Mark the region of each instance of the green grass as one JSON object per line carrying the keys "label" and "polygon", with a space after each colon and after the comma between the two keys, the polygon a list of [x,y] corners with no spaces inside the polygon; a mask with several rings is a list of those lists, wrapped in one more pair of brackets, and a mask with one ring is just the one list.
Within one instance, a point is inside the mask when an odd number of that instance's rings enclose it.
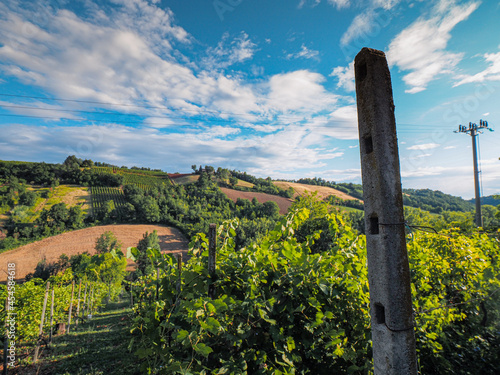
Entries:
{"label": "green grass", "polygon": [[197,175],[189,175],[187,176],[180,177],[178,178],[174,178],[172,179],[175,184],[182,185],[196,182],[199,178],[201,176]]}
{"label": "green grass", "polygon": [[140,374],[140,361],[127,349],[132,337],[130,333],[130,310],[128,300],[115,303],[111,303],[89,321],[76,327],[72,325],[70,334],[53,337],[52,347],[43,349],[41,358],[36,365],[32,363],[32,356],[24,359],[24,366],[17,368],[15,373],[19,374],[62,375],[101,375],[116,374],[123,375]]}
{"label": "green grass", "polygon": [[333,206],[337,208],[342,212],[358,212],[362,213],[365,211],[355,208],[349,207],[337,205]]}
{"label": "green grass", "polygon": [[237,186],[244,187],[253,188],[255,185],[252,183],[251,183],[238,179],[238,183]]}

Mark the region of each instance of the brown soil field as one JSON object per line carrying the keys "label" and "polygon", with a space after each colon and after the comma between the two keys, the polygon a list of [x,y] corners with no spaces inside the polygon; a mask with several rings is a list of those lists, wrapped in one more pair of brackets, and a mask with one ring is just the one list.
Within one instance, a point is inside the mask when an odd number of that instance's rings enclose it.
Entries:
{"label": "brown soil field", "polygon": [[[160,241],[161,251],[175,254],[180,253],[187,254],[188,246],[188,241],[177,228],[157,225],[125,225],[110,225],[93,227],[65,233],[17,248],[0,254],[0,282],[7,281],[7,263],[16,263],[16,279],[21,280],[29,273],[34,271],[38,262],[45,257],[48,262],[55,262],[62,253],[70,256],[85,252],[95,254],[95,242],[105,231],[112,231],[122,244],[122,250],[125,254],[127,248],[137,246],[144,233],[157,231]],[[136,264],[129,260],[127,270],[132,270]]]}
{"label": "brown soil field", "polygon": [[338,190],[334,189],[330,187],[309,185],[305,184],[295,183],[283,181],[273,181],[274,184],[279,187],[286,190],[290,187],[294,188],[294,198],[298,196],[302,196],[306,193],[311,193],[316,191],[319,198],[323,199],[331,195],[333,195],[344,200],[358,200],[358,199]]}
{"label": "brown soil field", "polygon": [[192,173],[185,174],[177,173],[168,173],[168,176],[173,179],[192,175]]}
{"label": "brown soil field", "polygon": [[229,199],[233,200],[235,203],[238,198],[251,200],[255,197],[259,203],[263,203],[269,201],[273,201],[277,203],[280,209],[280,214],[286,214],[288,210],[291,206],[294,200],[270,194],[255,192],[247,192],[226,188],[220,187],[221,191],[227,195]]}

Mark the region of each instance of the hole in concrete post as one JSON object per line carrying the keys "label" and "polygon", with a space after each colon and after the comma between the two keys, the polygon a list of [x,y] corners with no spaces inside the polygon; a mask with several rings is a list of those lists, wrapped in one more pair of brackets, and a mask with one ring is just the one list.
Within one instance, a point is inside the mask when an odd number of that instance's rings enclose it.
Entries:
{"label": "hole in concrete post", "polygon": [[370,223],[369,221],[370,227],[369,229],[370,233],[371,234],[379,234],[379,221],[377,216],[375,215],[371,217],[370,218]]}
{"label": "hole in concrete post", "polygon": [[375,319],[377,324],[385,324],[385,309],[383,305],[379,303],[376,303],[375,306]]}
{"label": "hole in concrete post", "polygon": [[370,154],[372,151],[373,153],[373,141],[371,136],[369,136],[363,138],[364,148],[365,154]]}
{"label": "hole in concrete post", "polygon": [[366,62],[363,62],[356,66],[356,78],[358,81],[362,81],[366,78],[367,74],[367,67]]}

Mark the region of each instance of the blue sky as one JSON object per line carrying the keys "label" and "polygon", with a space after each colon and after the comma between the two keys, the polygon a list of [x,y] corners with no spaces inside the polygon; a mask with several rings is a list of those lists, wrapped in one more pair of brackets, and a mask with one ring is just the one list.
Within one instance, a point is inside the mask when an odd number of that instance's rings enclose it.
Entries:
{"label": "blue sky", "polygon": [[459,126],[485,119],[496,132],[487,132],[479,137],[484,196],[500,192],[500,106],[500,55],[500,1],[320,0],[107,0],[10,0],[0,2],[0,160],[62,162],[68,154],[119,165],[158,167],[169,172],[189,172],[192,164],[210,165],[246,171],[257,176],[290,179],[314,176],[337,182],[361,182],[353,69],[353,57],[364,46],[383,50],[387,55],[392,77],[403,182],[404,188],[430,188],[471,199],[473,193],[471,137],[453,132]]}

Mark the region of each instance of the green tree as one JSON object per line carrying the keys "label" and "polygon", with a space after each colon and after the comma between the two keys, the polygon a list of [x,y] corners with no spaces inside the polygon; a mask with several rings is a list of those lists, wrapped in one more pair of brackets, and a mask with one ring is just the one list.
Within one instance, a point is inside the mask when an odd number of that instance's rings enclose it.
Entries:
{"label": "green tree", "polygon": [[148,255],[148,248],[157,249],[159,252],[160,248],[159,238],[156,230],[151,233],[146,232],[143,237],[138,243],[137,248],[139,252],[137,258],[136,256],[137,270],[139,275],[144,275],[152,273],[155,269],[149,260]]}
{"label": "green tree", "polygon": [[20,205],[24,205],[30,207],[34,206],[36,202],[37,198],[37,194],[33,191],[26,191],[20,195],[19,199],[19,203]]}
{"label": "green tree", "polygon": [[121,251],[121,243],[111,231],[107,231],[98,238],[96,242],[95,249],[98,254],[103,254],[108,253],[114,250],[117,251]]}
{"label": "green tree", "polygon": [[233,176],[232,175],[229,179],[229,181],[232,186],[236,186],[238,183],[238,178],[237,178]]}
{"label": "green tree", "polygon": [[74,229],[78,229],[83,227],[84,225],[84,213],[81,208],[80,206],[74,206],[69,209],[67,226]]}
{"label": "green tree", "polygon": [[77,158],[75,155],[69,155],[65,160],[63,164],[65,166],[72,169],[76,169],[79,168],[82,162],[82,160]]}

